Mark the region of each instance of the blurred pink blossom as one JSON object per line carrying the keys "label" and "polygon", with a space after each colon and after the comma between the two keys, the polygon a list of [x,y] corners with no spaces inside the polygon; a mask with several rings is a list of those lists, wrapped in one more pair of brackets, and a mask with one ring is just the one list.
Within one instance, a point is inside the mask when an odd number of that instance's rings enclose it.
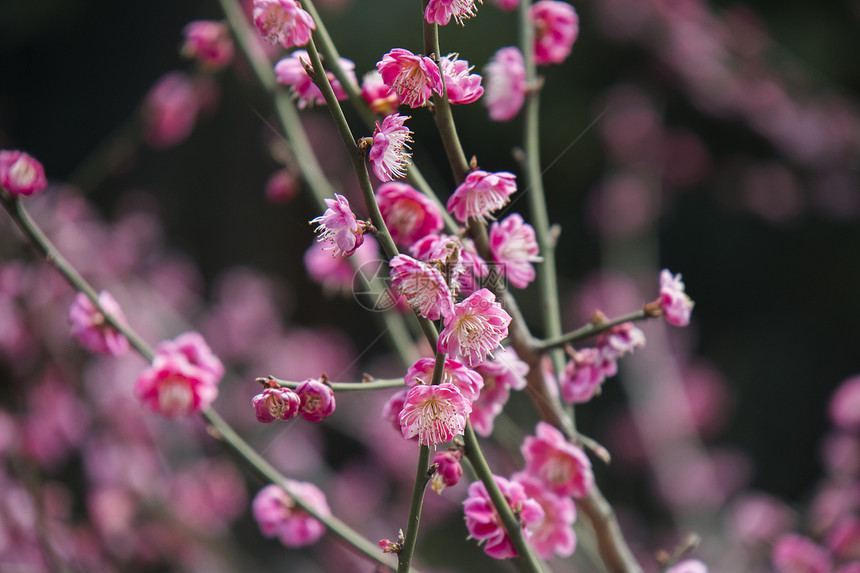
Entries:
{"label": "blurred pink blossom", "polygon": [[313,508],[316,513],[328,517],[331,513],[324,494],[317,486],[308,482],[301,482],[287,479],[282,486],[270,484],[259,491],[253,500],[252,511],[263,535],[267,537],[277,537],[286,547],[300,547],[312,544],[319,540],[325,532],[325,526],[305,510],[298,506],[283,488],[302,499],[303,503]]}
{"label": "blurred pink blossom", "polygon": [[488,109],[490,119],[494,121],[509,121],[518,114],[524,103],[527,87],[524,60],[519,48],[512,46],[498,49],[484,68],[484,73],[487,80],[484,102]]}
{"label": "blurred pink blossom", "polygon": [[577,543],[576,535],[573,529],[573,524],[576,519],[576,507],[571,498],[557,495],[545,487],[538,478],[525,472],[518,472],[512,476],[512,480],[520,484],[524,489],[526,495],[538,503],[543,510],[544,514],[543,518],[528,526],[530,544],[540,558],[547,560],[552,559],[556,554],[560,557],[569,557],[574,553]]}
{"label": "blurred pink blossom", "polygon": [[[483,549],[486,554],[497,559],[516,558],[517,553],[507,533],[483,483],[477,480],[469,486],[467,499],[463,502],[466,525],[470,537],[477,540],[479,544],[484,544]],[[520,483],[495,475],[493,478],[513,511],[517,512],[521,524],[528,538],[529,527],[538,523],[544,518],[544,512],[539,503],[529,497]]]}
{"label": "blurred pink blossom", "polygon": [[559,495],[581,498],[588,494],[594,483],[591,462],[581,448],[568,441],[560,431],[545,422],[538,422],[535,436],[527,436],[520,448],[525,459],[525,471],[537,477],[551,491]]}

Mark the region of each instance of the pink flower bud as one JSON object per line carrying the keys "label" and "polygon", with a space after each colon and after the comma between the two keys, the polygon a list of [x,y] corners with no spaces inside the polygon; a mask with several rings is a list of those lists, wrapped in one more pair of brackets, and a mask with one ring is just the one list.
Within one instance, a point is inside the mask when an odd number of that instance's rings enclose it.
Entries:
{"label": "pink flower bud", "polygon": [[295,393],[300,397],[300,404],[299,415],[309,422],[318,422],[332,414],[335,410],[336,404],[333,390],[321,381],[317,379],[307,379],[296,387]]}
{"label": "pink flower bud", "polygon": [[262,393],[257,395],[252,398],[252,402],[257,420],[264,423],[269,423],[277,420],[288,421],[295,417],[298,413],[301,402],[300,397],[293,391],[287,388],[266,388]]}
{"label": "pink flower bud", "polygon": [[430,465],[439,464],[431,479],[431,488],[435,491],[440,494],[445,487],[452,487],[458,483],[463,474],[463,469],[460,463],[462,456],[460,451],[450,451],[436,453]]}
{"label": "pink flower bud", "polygon": [[15,150],[1,150],[0,155],[0,185],[13,195],[22,195],[27,196],[35,194],[43,190],[47,184],[43,168],[40,162],[26,153]]}
{"label": "pink flower bud", "polygon": [[681,279],[681,274],[673,275],[668,269],[664,269],[661,273],[660,280],[661,285],[660,290],[660,300],[662,309],[667,322],[676,326],[688,326],[694,303],[685,292],[685,286]]}

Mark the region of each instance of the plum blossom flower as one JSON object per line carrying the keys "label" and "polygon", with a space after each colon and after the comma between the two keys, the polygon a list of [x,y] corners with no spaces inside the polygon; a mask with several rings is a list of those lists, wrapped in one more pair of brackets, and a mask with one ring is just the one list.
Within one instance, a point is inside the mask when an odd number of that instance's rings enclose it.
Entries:
{"label": "plum blossom flower", "polygon": [[[325,102],[323,94],[308,74],[305,66],[311,67],[310,58],[305,50],[296,50],[288,56],[280,60],[274,67],[277,82],[290,87],[292,95],[297,101],[297,106],[300,110],[316,104],[324,106]],[[340,82],[331,71],[326,71],[326,75],[330,83],[337,100],[342,101],[348,97]],[[357,83],[354,71],[355,66],[353,62],[345,58],[339,58],[339,65],[353,83]]]}
{"label": "plum blossom flower", "polygon": [[[453,360],[446,358],[444,364],[442,375],[440,383],[449,383],[455,386],[470,403],[474,401],[480,392],[484,384],[482,377],[476,372]],[[431,384],[435,363],[435,358],[428,357],[420,359],[407,369],[404,382],[410,387],[420,384]]]}
{"label": "plum blossom flower", "polygon": [[494,121],[509,121],[518,114],[524,103],[526,94],[526,75],[523,55],[518,47],[507,47],[497,50],[493,57],[484,68],[484,74],[487,79],[485,103],[488,109],[490,119]]}
{"label": "plum blossom flower", "polygon": [[301,417],[310,422],[319,422],[330,415],[335,411],[336,405],[334,393],[330,386],[317,379],[307,379],[298,385],[295,392],[300,398],[300,405],[298,413]]}
{"label": "plum blossom flower", "polygon": [[383,219],[393,240],[397,243],[408,247],[412,245],[418,240],[428,235],[438,233],[444,226],[443,218],[437,206],[428,197],[414,189],[410,184],[399,182],[389,182],[381,185],[376,189],[375,194]]}
{"label": "plum blossom flower", "polygon": [[660,276],[660,300],[662,309],[667,322],[676,326],[688,326],[694,303],[685,292],[685,286],[681,279],[681,274],[674,275],[667,269],[663,269]]}
{"label": "plum blossom flower", "polygon": [[622,357],[645,345],[645,338],[644,333],[631,322],[627,322],[620,325],[615,326],[600,335],[597,340],[597,348],[600,354],[601,364],[604,373],[606,377],[614,376],[617,372],[617,360]]}
{"label": "plum blossom flower", "polygon": [[696,559],[688,559],[678,563],[666,570],[666,573],[708,573],[708,568],[704,563]]}
{"label": "plum blossom flower", "polygon": [[384,182],[399,178],[405,177],[407,166],[411,163],[410,159],[409,144],[412,140],[410,130],[403,124],[411,116],[402,116],[398,114],[393,114],[385,117],[381,124],[377,120],[372,140],[372,146],[368,155],[374,173],[379,180]]}
{"label": "plum blossom flower", "polygon": [[407,303],[423,316],[431,320],[437,320],[441,317],[450,314],[453,306],[453,301],[451,293],[444,276],[435,268],[423,262],[417,260],[407,255],[400,254],[391,259],[389,263],[392,285],[396,291],[406,298]]}
{"label": "plum blossom flower", "polygon": [[363,76],[361,87],[361,93],[364,99],[375,113],[383,115],[389,115],[397,112],[400,102],[396,92],[392,91],[383,80],[379,71],[374,69]]}
{"label": "plum blossom flower", "polygon": [[270,484],[259,491],[252,502],[252,513],[265,537],[276,537],[287,547],[303,547],[314,543],[325,533],[325,526],[307,511],[297,505],[291,496],[284,489],[297,496],[318,514],[325,517],[331,516],[331,512],[324,493],[312,483],[286,479],[282,486]]}
{"label": "plum blossom flower", "polygon": [[452,487],[458,483],[463,474],[463,469],[460,463],[463,454],[455,449],[443,452],[437,452],[431,462],[431,465],[439,465],[431,478],[431,488],[435,491],[440,494],[445,487]]}
{"label": "plum blossom flower", "polygon": [[297,0],[254,0],[253,18],[256,26],[264,37],[273,44],[278,43],[286,49],[307,44],[311,40],[312,30],[316,30],[316,25],[310,14],[301,8]]}
{"label": "plum blossom flower", "polygon": [[14,150],[0,150],[0,185],[13,195],[18,196],[28,196],[41,192],[47,185],[44,169],[40,162],[25,152]]}
{"label": "plum blossom flower", "polygon": [[458,54],[453,53],[445,57],[440,58],[440,68],[445,80],[445,86],[447,98],[452,105],[467,104],[477,101],[484,94],[484,89],[481,85],[482,77],[478,74],[470,73],[472,69],[467,60],[458,59]]}
{"label": "plum blossom flower", "polygon": [[513,348],[508,347],[501,353],[497,353],[496,357],[477,366],[476,370],[483,379],[484,385],[477,399],[473,401],[473,410],[470,416],[470,420],[476,433],[487,438],[492,433],[495,419],[502,411],[509,398],[511,389],[518,390],[524,389],[526,385],[525,377],[529,371],[529,365],[519,358]]}
{"label": "plum blossom flower", "polygon": [[408,50],[400,48],[396,48],[383,56],[382,60],[377,63],[377,68],[380,73],[385,84],[397,93],[400,102],[413,108],[422,107],[426,105],[433,92],[443,94],[443,87],[440,69],[430,57],[417,55]]}
{"label": "plum blossom flower", "polygon": [[[83,346],[91,351],[101,354],[118,356],[124,354],[129,348],[128,340],[113,327],[85,294],[80,292],[76,296],[69,312],[72,334]],[[103,291],[98,296],[99,303],[105,313],[124,325],[126,320],[121,308],[114,298],[107,291]]]}
{"label": "plum blossom flower", "polygon": [[556,0],[540,0],[532,5],[530,9],[530,15],[535,28],[535,63],[541,64],[561,63],[567,58],[579,33],[579,23],[578,16],[574,8],[568,3]]}
{"label": "plum blossom flower", "polygon": [[598,349],[594,348],[585,348],[573,351],[562,375],[560,383],[563,399],[569,403],[584,403],[589,401],[598,391],[605,378],[604,367],[604,362]]}
{"label": "plum blossom flower", "polygon": [[187,24],[183,30],[184,40],[181,53],[184,57],[196,60],[203,68],[214,71],[222,69],[231,63],[234,55],[234,47],[227,23],[222,21],[197,20]]}
{"label": "plum blossom flower", "polygon": [[156,348],[156,354],[163,353],[177,353],[182,355],[194,366],[202,370],[209,378],[210,383],[217,384],[224,374],[224,367],[221,361],[212,351],[201,334],[191,331],[182,334],[171,340],[161,342]]}
{"label": "plum blossom flower", "polygon": [[400,424],[403,437],[407,439],[417,436],[420,444],[429,446],[452,440],[456,436],[463,433],[471,408],[470,403],[453,384],[444,383],[436,385],[416,385],[408,391],[400,417]]}
{"label": "plum blossom flower", "polygon": [[447,210],[465,224],[470,216],[485,221],[492,212],[501,208],[508,202],[510,197],[517,189],[514,174],[507,172],[500,172],[492,173],[480,170],[470,172],[462,184],[454,191],[447,204]]}
{"label": "plum blossom flower", "polygon": [[475,0],[430,0],[425,11],[425,19],[429,24],[447,25],[453,16],[456,23],[462,25],[464,20],[476,15]]}
{"label": "plum blossom flower", "polygon": [[488,275],[489,268],[486,262],[478,255],[471,239],[441,234],[431,234],[421,239],[408,248],[410,252],[415,258],[424,261],[443,265],[450,282],[450,286],[453,294],[459,293],[470,294],[477,289],[475,277],[483,277]]}
{"label": "plum blossom flower", "polygon": [[581,448],[569,442],[559,430],[545,422],[538,422],[536,429],[536,436],[526,436],[521,450],[526,462],[525,471],[539,478],[546,487],[556,494],[565,496],[569,495],[578,498],[586,497],[595,482],[590,461]]}
{"label": "plum blossom flower", "polygon": [[[467,528],[471,538],[478,540],[478,544],[485,543],[483,549],[486,554],[497,559],[513,558],[518,555],[511,541],[483,483],[477,480],[469,486],[467,499],[463,502]],[[513,511],[517,511],[527,539],[530,537],[529,528],[543,519],[544,513],[539,503],[528,497],[523,486],[519,483],[494,475],[493,478]]]}
{"label": "plum blossom flower", "polygon": [[544,514],[543,518],[527,527],[530,533],[529,542],[539,557],[546,560],[552,559],[556,555],[563,557],[569,557],[575,550],[577,541],[573,526],[576,519],[576,506],[571,498],[557,495],[545,487],[536,477],[524,472],[518,472],[512,476],[512,480],[523,487],[526,495],[538,503],[543,510]]}
{"label": "plum blossom flower", "polygon": [[194,127],[200,107],[200,101],[192,79],[183,72],[173,71],[162,76],[147,93],[144,103],[145,127],[145,139],[149,145],[158,148],[165,148],[179,143],[188,137]]}
{"label": "plum blossom flower", "polygon": [[801,571],[805,573],[826,573],[831,570],[832,560],[828,551],[807,537],[793,533],[789,533],[782,536],[775,542],[771,556],[774,567],[778,573],[793,573]]}
{"label": "plum blossom flower", "polygon": [[508,327],[512,318],[495,299],[495,295],[487,289],[480,289],[461,302],[454,305],[453,312],[444,318],[444,328],[438,337],[437,351],[450,354],[452,359],[459,361],[471,368],[481,364],[492,351],[498,347],[503,339],[508,336]]}
{"label": "plum blossom flower", "polygon": [[524,223],[522,216],[517,213],[513,213],[500,222],[496,222],[491,225],[489,237],[490,249],[495,261],[502,264],[501,272],[515,287],[524,288],[535,279],[535,271],[532,263],[541,261],[534,229],[531,225]]}
{"label": "plum blossom flower", "polygon": [[325,202],[328,207],[324,214],[309,221],[318,225],[315,231],[319,234],[316,240],[320,242],[328,241],[329,245],[323,248],[332,251],[332,256],[342,255],[351,256],[364,241],[365,224],[358,221],[350,206],[348,200],[340,194],[335,194],[335,199],[326,198]]}
{"label": "plum blossom flower", "polygon": [[266,388],[263,392],[253,397],[252,402],[257,420],[263,423],[270,423],[277,420],[286,421],[293,419],[298,413],[301,402],[301,398],[293,391],[287,388]]}

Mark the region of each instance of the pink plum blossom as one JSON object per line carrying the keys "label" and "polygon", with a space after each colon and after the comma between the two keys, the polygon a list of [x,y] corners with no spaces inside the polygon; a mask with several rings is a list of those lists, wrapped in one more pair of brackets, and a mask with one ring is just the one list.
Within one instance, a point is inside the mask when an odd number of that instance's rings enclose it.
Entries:
{"label": "pink plum blossom", "polygon": [[626,355],[632,353],[635,349],[643,347],[645,343],[644,333],[631,322],[627,322],[620,325],[617,325],[602,333],[597,340],[597,345],[604,374],[608,377],[617,374],[617,360]]}
{"label": "pink plum blossom", "polygon": [[197,20],[187,24],[183,30],[184,40],[181,52],[184,57],[196,60],[203,68],[211,70],[220,70],[230,64],[234,55],[234,47],[227,23],[222,21]]}
{"label": "pink plum blossom", "polygon": [[[476,399],[484,385],[482,377],[476,372],[453,360],[445,358],[444,365],[440,383],[449,383],[455,386],[470,403]],[[435,358],[428,357],[420,359],[407,369],[404,382],[410,387],[420,384],[431,384],[435,363]]]}
{"label": "pink plum blossom", "polygon": [[538,556],[546,560],[552,559],[556,555],[563,557],[570,557],[575,550],[577,541],[573,526],[576,519],[576,506],[571,498],[557,495],[545,487],[538,478],[525,472],[518,472],[512,476],[512,480],[523,487],[526,495],[538,503],[543,510],[544,515],[542,519],[532,524],[528,528],[530,535],[529,541]]}
{"label": "pink plum blossom", "polygon": [[513,213],[500,222],[496,222],[491,225],[489,237],[490,248],[494,261],[502,264],[501,272],[513,286],[520,288],[524,288],[535,279],[535,271],[532,263],[541,261],[534,229],[531,225],[524,223],[522,216],[517,213]]}
{"label": "pink plum blossom", "polygon": [[44,169],[40,162],[25,152],[14,150],[0,150],[0,185],[14,196],[28,196],[41,192],[47,185]]}
{"label": "pink plum blossom", "polygon": [[444,276],[435,268],[423,262],[417,260],[407,255],[400,254],[391,259],[389,263],[392,285],[397,292],[404,296],[408,304],[423,316],[431,320],[436,320],[451,313],[453,305],[453,301],[451,293]]}
{"label": "pink plum blossom", "polygon": [[437,385],[416,385],[408,391],[400,417],[400,424],[403,437],[407,439],[417,436],[420,444],[429,446],[452,440],[456,436],[463,433],[471,408],[470,403],[453,384],[445,383]]}
{"label": "pink plum blossom", "polygon": [[463,469],[460,463],[462,456],[461,451],[452,450],[442,452],[437,452],[431,462],[431,465],[439,465],[431,478],[431,488],[435,491],[440,494],[445,487],[452,487],[458,483],[463,474]]}
{"label": "pink plum blossom", "polygon": [[536,436],[526,436],[521,449],[526,462],[525,471],[539,478],[547,488],[559,495],[581,498],[588,494],[594,483],[591,462],[581,448],[569,442],[559,430],[545,422],[538,422],[536,429]]}
{"label": "pink plum blossom", "polygon": [[325,526],[306,510],[300,507],[284,489],[299,498],[321,516],[329,517],[331,512],[324,494],[318,487],[311,483],[286,479],[282,487],[271,483],[259,491],[252,502],[252,513],[265,537],[276,537],[287,547],[303,547],[314,543],[325,533]]}
{"label": "pink plum blossom", "polygon": [[454,191],[447,204],[447,210],[462,222],[466,223],[470,217],[486,220],[492,212],[501,208],[508,202],[510,197],[517,189],[515,177],[512,173],[504,172],[491,173],[480,170],[470,172],[462,184]]}
{"label": "pink plum blossom", "polygon": [[433,92],[443,94],[443,87],[440,70],[434,61],[426,56],[415,55],[411,51],[400,48],[396,48],[383,56],[382,60],[377,63],[377,68],[381,75],[383,80],[398,96],[400,102],[413,108],[425,106]]}
{"label": "pink plum blossom", "polygon": [[301,402],[299,395],[290,389],[286,388],[266,388],[263,392],[253,397],[252,402],[257,420],[263,423],[270,423],[278,420],[285,421],[293,419],[298,413]]}
{"label": "pink plum blossom", "polygon": [[429,24],[447,25],[453,17],[457,24],[463,25],[463,20],[468,19],[476,15],[476,8],[474,0],[430,0],[425,11],[425,19]]}
{"label": "pink plum blossom", "polygon": [[780,537],[774,545],[771,556],[774,567],[778,573],[829,573],[832,565],[832,560],[828,551],[807,537],[793,533],[789,533]]}
{"label": "pink plum blossom", "polygon": [[487,355],[499,346],[501,342],[508,334],[508,327],[512,318],[495,299],[495,295],[487,289],[481,289],[455,305],[452,313],[444,318],[444,328],[438,338],[437,351],[450,354],[451,358],[472,368],[484,362]]}
{"label": "pink plum blossom", "polygon": [[828,407],[829,417],[832,423],[839,428],[847,432],[856,433],[860,433],[860,376],[854,376],[843,381],[833,394]]}
{"label": "pink plum blossom", "polygon": [[704,563],[696,559],[686,559],[667,569],[665,573],[708,573],[708,568]]}
{"label": "pink plum blossom", "polygon": [[487,80],[484,102],[488,109],[490,119],[494,121],[509,121],[518,114],[524,103],[527,89],[524,59],[518,47],[506,47],[498,50],[484,68],[484,74]]}
{"label": "pink plum blossom", "polygon": [[195,125],[200,107],[200,101],[192,79],[183,72],[173,71],[162,76],[147,93],[144,102],[144,137],[148,144],[156,148],[165,148],[179,143],[186,139]]}
{"label": "pink plum blossom", "polygon": [[280,169],[272,174],[267,181],[265,186],[264,195],[269,202],[279,204],[288,202],[296,196],[300,189],[300,180],[288,169]]}
{"label": "pink plum blossom", "polygon": [[156,348],[156,354],[164,354],[175,353],[180,354],[186,358],[190,364],[203,371],[213,385],[217,384],[224,375],[224,367],[221,361],[212,351],[201,334],[191,331],[182,334],[171,340],[161,342]]}
{"label": "pink plum blossom", "polygon": [[381,115],[390,115],[397,112],[400,102],[396,92],[393,91],[385,84],[379,71],[374,69],[363,76],[361,87],[361,92],[362,96],[374,112]]}
{"label": "pink plum blossom", "polygon": [[368,155],[374,173],[379,180],[383,182],[405,177],[407,168],[411,161],[411,156],[409,143],[412,141],[411,132],[404,124],[410,117],[397,114],[385,116],[381,124],[377,120],[372,140],[372,145]]}
{"label": "pink plum blossom", "polygon": [[301,417],[310,422],[319,422],[326,417],[330,416],[335,410],[336,404],[333,390],[328,385],[317,379],[307,379],[298,385],[295,392],[300,398],[300,405],[298,413]]}
{"label": "pink plum blossom", "polygon": [[[518,555],[491,500],[484,484],[477,480],[469,486],[467,499],[463,502],[467,528],[470,538],[476,539],[479,544],[484,544],[484,552],[491,557],[498,559],[512,558]],[[544,516],[543,510],[538,502],[529,498],[521,484],[499,476],[494,475],[493,478],[512,510],[517,512],[525,534],[528,540],[530,527],[540,522]]]}
{"label": "pink plum blossom", "polygon": [[690,316],[694,303],[685,292],[685,286],[681,279],[681,274],[673,275],[668,269],[664,269],[661,273],[660,280],[661,285],[660,290],[660,300],[662,309],[667,322],[676,326],[687,326],[690,320]]}
{"label": "pink plum blossom", "polygon": [[381,185],[376,189],[375,194],[383,219],[392,238],[397,243],[408,247],[427,235],[438,233],[444,226],[443,218],[437,206],[431,200],[408,184],[399,182],[389,182]]}
{"label": "pink plum blossom", "polygon": [[561,63],[567,58],[579,33],[579,23],[578,16],[573,6],[565,2],[554,0],[540,0],[532,5],[530,11],[531,18],[535,27],[535,63],[541,64]]}
{"label": "pink plum blossom", "polygon": [[450,286],[454,294],[459,293],[469,294],[477,289],[475,278],[487,276],[489,268],[486,262],[477,254],[473,240],[466,238],[461,239],[455,236],[434,234],[424,237],[409,247],[409,251],[414,257],[423,261],[444,265],[447,274],[450,280]]}
{"label": "pink plum blossom", "polygon": [[470,73],[472,69],[467,60],[458,59],[458,54],[452,53],[445,57],[440,58],[440,68],[445,80],[446,95],[451,105],[468,104],[476,101],[484,94],[484,89],[481,85],[482,77],[478,74]]}
{"label": "pink plum blossom", "polygon": [[501,353],[497,352],[495,357],[480,364],[476,369],[483,379],[483,387],[477,399],[472,402],[473,410],[470,416],[470,420],[476,433],[487,438],[492,433],[495,419],[502,411],[509,398],[511,389],[518,390],[525,389],[527,382],[525,378],[529,371],[529,365],[519,358],[513,348],[507,347]]}
{"label": "pink plum blossom", "polygon": [[348,200],[340,194],[336,194],[334,199],[325,198],[325,202],[328,207],[324,214],[311,220],[311,224],[318,223],[316,230],[318,234],[317,241],[330,243],[323,248],[331,251],[333,256],[341,255],[350,257],[364,241],[365,224],[358,221],[350,206]]}
{"label": "pink plum blossom", "polygon": [[311,39],[312,31],[316,29],[316,25],[310,14],[301,8],[297,0],[254,0],[253,19],[261,34],[272,44],[278,43],[286,49],[307,44]]}
{"label": "pink plum blossom", "polygon": [[[297,101],[297,108],[302,109],[315,105],[325,105],[325,100],[321,91],[308,74],[305,65],[313,70],[308,53],[304,50],[296,50],[288,56],[280,60],[275,66],[274,70],[278,83],[289,86],[293,96]],[[330,70],[325,72],[337,100],[342,101],[348,97],[340,82]],[[357,83],[354,71],[355,66],[353,62],[345,58],[339,58],[340,66],[353,84]]]}
{"label": "pink plum blossom", "polygon": [[[119,356],[127,352],[129,345],[128,340],[107,322],[106,316],[101,313],[84,293],[78,292],[69,312],[69,317],[72,335],[87,349],[100,354]],[[123,325],[127,322],[120,306],[108,292],[103,291],[98,296],[99,304],[107,314]]]}
{"label": "pink plum blossom", "polygon": [[569,403],[584,403],[589,401],[599,390],[605,378],[604,369],[604,364],[599,351],[595,348],[584,348],[573,353],[562,374],[560,383],[563,399]]}

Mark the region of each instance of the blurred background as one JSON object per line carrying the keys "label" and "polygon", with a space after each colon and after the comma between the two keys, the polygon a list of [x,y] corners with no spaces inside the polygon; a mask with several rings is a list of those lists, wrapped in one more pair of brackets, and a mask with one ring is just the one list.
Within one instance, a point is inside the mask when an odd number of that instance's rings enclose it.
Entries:
{"label": "blurred background", "polygon": [[[822,498],[845,485],[833,472],[857,469],[857,440],[834,433],[826,408],[839,383],[860,373],[857,326],[860,317],[860,109],[857,104],[860,2],[840,0],[814,5],[801,1],[579,0],[580,36],[564,64],[541,68],[542,162],[551,221],[559,225],[558,260],[565,329],[580,327],[598,307],[610,316],[631,312],[657,296],[659,269],[680,273],[696,305],[689,329],[644,324],[648,343],[594,401],[576,409],[580,430],[606,445],[616,458],[608,468],[596,462],[599,481],[644,559],[691,529],[704,535],[703,555],[737,554],[714,571],[768,570],[764,546],[732,546],[733,511],[752,495],[782,499],[783,527],[823,536]],[[131,15],[123,3],[77,0],[4,0],[0,9],[0,149],[23,149],[44,163],[52,191],[32,205],[36,218],[92,281],[115,294],[133,323],[153,342],[196,327],[238,374],[215,405],[290,475],[322,483],[333,509],[353,524],[367,525],[371,539],[394,536],[404,498],[385,485],[411,479],[412,450],[383,451],[392,440],[387,424],[371,427],[357,412],[381,407],[387,397],[346,397],[331,428],[296,422],[279,429],[255,425],[248,405],[257,375],[299,379],[325,372],[335,380],[354,380],[364,372],[393,377],[400,373],[372,315],[355,303],[347,283],[320,288],[302,262],[314,239],[308,220],[320,214],[298,182],[266,194],[267,180],[290,162],[270,102],[240,53],[228,69],[206,76],[180,55],[183,28],[190,20],[222,18],[216,1],[137,3]],[[260,483],[222,458],[206,461],[199,452],[219,454],[194,423],[182,438],[174,427],[136,411],[129,390],[144,361],[91,359],[66,338],[66,310],[73,294],[36,261],[3,220],[0,325],[4,362],[0,370],[0,450],[7,459],[4,484],[32,504],[30,514],[5,505],[0,522],[0,555],[12,545],[24,514],[55,544],[47,562],[92,570],[229,570],[246,565],[283,571],[283,558],[297,559],[289,570],[372,570],[339,550],[286,551],[260,537],[246,507]],[[327,0],[318,6],[342,55],[354,60],[359,80],[393,46],[421,51],[419,3]],[[522,173],[516,160],[523,118],[494,124],[481,101],[454,109],[464,148],[486,170]],[[498,48],[516,43],[516,17],[488,1],[464,27],[448,26],[441,33],[442,52],[457,52],[480,71]],[[456,512],[462,490],[428,501],[427,538],[418,560],[430,570],[469,570],[438,558],[454,542],[464,564],[480,558]],[[167,141],[154,135],[146,95],[166,74],[181,71],[196,100],[191,126]],[[323,108],[302,113],[326,174],[349,197],[358,196],[349,164]],[[454,188],[429,113],[413,109],[414,159],[443,200]],[[536,415],[524,396],[514,396],[496,432],[502,443],[532,432]],[[167,512],[163,501],[206,480],[206,499]],[[517,295],[534,330],[539,326],[534,285]],[[225,546],[199,522],[201,514],[233,537]],[[104,454],[135,449],[139,469]],[[505,212],[519,211],[529,220],[527,202],[516,198]],[[176,529],[194,541],[185,546],[167,533]],[[156,494],[140,476],[160,476]],[[599,570],[577,562],[557,570]],[[498,452],[501,466],[517,464]],[[356,136],[371,135],[354,121]]]}

